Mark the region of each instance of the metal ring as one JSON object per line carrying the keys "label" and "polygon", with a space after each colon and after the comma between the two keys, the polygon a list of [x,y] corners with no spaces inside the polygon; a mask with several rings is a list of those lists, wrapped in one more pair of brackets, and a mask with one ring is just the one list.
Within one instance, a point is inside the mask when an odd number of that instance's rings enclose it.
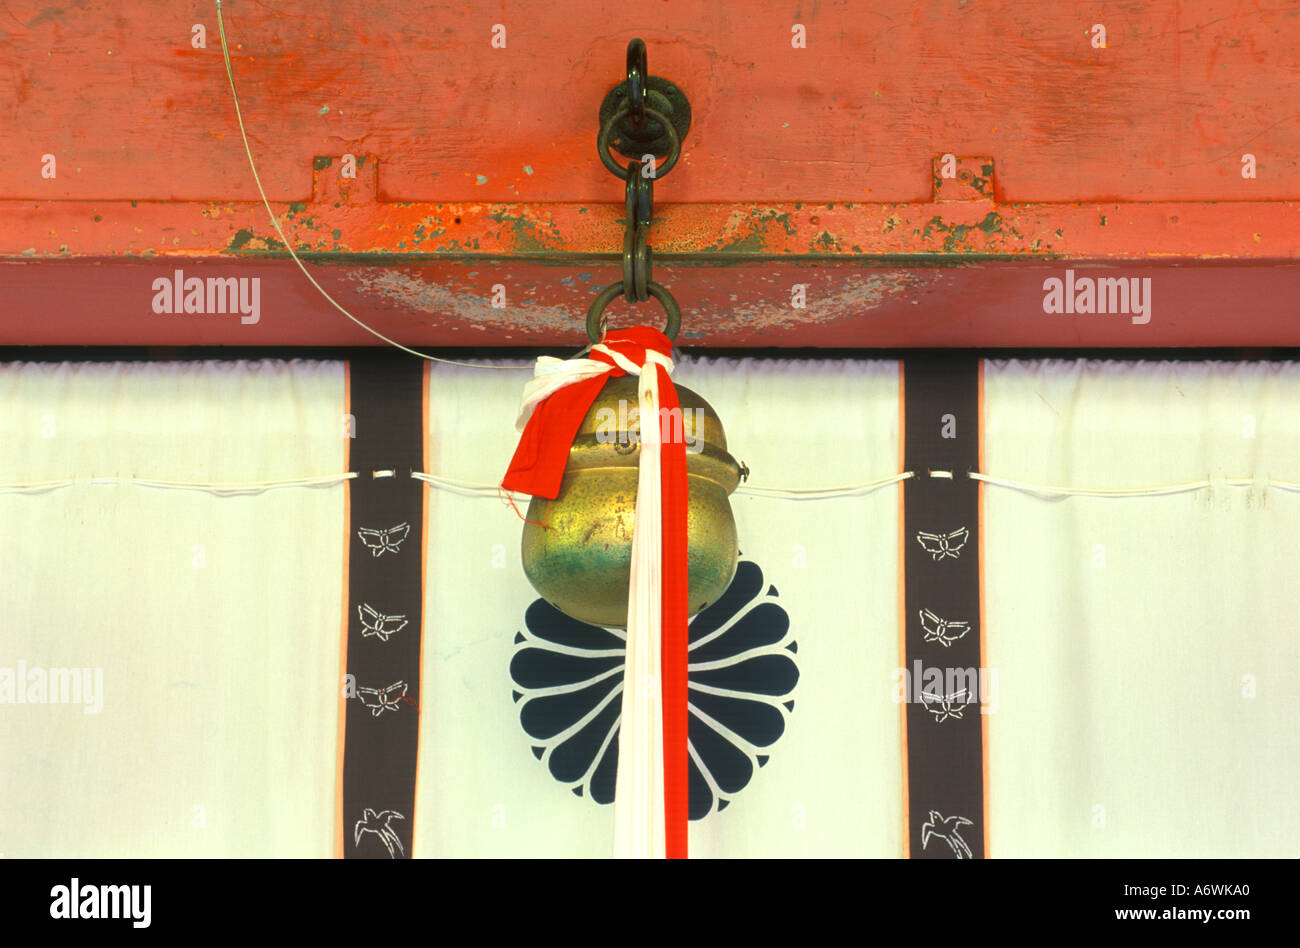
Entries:
{"label": "metal ring", "polygon": [[624,243],[622,258],[622,278],[621,283],[624,288],[623,297],[627,302],[637,302],[638,300],[635,294],[635,273],[636,227],[625,227]]}
{"label": "metal ring", "polygon": [[652,251],[647,242],[649,225],[639,225],[635,230],[633,261],[634,295],[637,301],[644,301],[648,299],[648,287],[651,282],[652,264]]}
{"label": "metal ring", "polygon": [[645,107],[645,95],[648,72],[646,45],[643,40],[636,38],[629,42],[626,59],[627,69],[627,99],[629,104],[631,121],[637,129],[643,128],[646,120]]}
{"label": "metal ring", "polygon": [[625,190],[625,219],[635,223],[650,223],[653,215],[653,178],[634,173],[634,168],[639,168],[639,163],[632,160],[629,164]]}
{"label": "metal ring", "polygon": [[[588,338],[592,344],[599,343],[603,337],[603,312],[610,302],[624,291],[621,281],[605,288],[593,301],[588,312],[586,324]],[[649,295],[657,299],[664,307],[667,319],[664,334],[670,341],[675,339],[680,329],[681,321],[681,313],[679,305],[667,288],[655,282],[648,282],[646,288]]]}
{"label": "metal ring", "polygon": [[647,244],[649,225],[640,224],[626,229],[622,265],[624,291],[623,296],[629,302],[641,302],[648,299],[647,285],[651,282],[652,264],[651,248]]}
{"label": "metal ring", "polygon": [[[620,167],[609,153],[608,143],[615,125],[621,120],[630,116],[630,109],[624,105],[602,127],[597,140],[598,154],[602,162],[609,171],[617,177],[627,179],[628,169]],[[665,162],[656,168],[654,177],[659,178],[666,176],[676,163],[680,155],[680,137],[669,118],[661,112],[647,105],[644,109],[646,115],[662,125],[670,140],[670,147]]]}

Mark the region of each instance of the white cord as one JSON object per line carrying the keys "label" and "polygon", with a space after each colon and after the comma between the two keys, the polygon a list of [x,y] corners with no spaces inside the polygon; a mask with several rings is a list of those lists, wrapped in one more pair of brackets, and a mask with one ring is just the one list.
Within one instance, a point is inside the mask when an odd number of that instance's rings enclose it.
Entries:
{"label": "white cord", "polygon": [[[735,492],[758,496],[796,500],[812,500],[861,495],[884,486],[912,477],[912,472],[905,472],[856,485],[824,488],[790,488],[764,487],[741,485]],[[476,482],[419,472],[412,472],[411,477],[429,483],[434,486],[464,496],[499,498],[504,495],[516,500],[526,499],[527,495],[506,492],[497,485]]]}
{"label": "white cord", "polygon": [[[168,480],[135,477],[134,475],[93,476],[86,479],[85,483],[92,486],[123,486],[136,485],[147,488],[202,491],[221,496],[231,496],[247,494],[257,494],[274,489],[290,487],[328,487],[356,477],[354,471],[337,474],[251,482],[211,482]],[[0,493],[12,493],[35,494],[78,484],[77,477],[55,480],[24,482],[0,483]]]}
{"label": "white cord", "polygon": [[[968,473],[970,479],[1022,491],[1031,494],[1049,496],[1089,496],[1108,497],[1159,496],[1198,491],[1214,486],[1216,482],[1209,478],[1197,481],[1174,484],[1142,487],[1106,488],[1068,487],[1038,484],[997,477],[976,472]],[[1259,482],[1264,486],[1291,491],[1300,491],[1300,483],[1274,480],[1264,476]],[[1257,483],[1256,478],[1230,477],[1218,482],[1233,487],[1252,486]]]}
{"label": "white cord", "polygon": [[66,478],[54,480],[26,482],[0,483],[0,493],[41,493],[60,488],[73,485],[76,479]]}
{"label": "white cord", "polygon": [[514,493],[506,491],[498,485],[487,484],[413,471],[410,476],[433,486],[461,496],[498,498],[508,497],[516,501],[528,499],[528,495]]}
{"label": "white cord", "polygon": [[458,361],[441,358],[414,350],[391,339],[369,326],[353,315],[333,298],[314,278],[301,261],[283,231],[277,218],[270,205],[260,180],[248,140],[233,76],[221,8],[221,0],[215,0],[223,56],[242,139],[256,186],[273,225],[282,242],[294,261],[313,286],[339,311],[363,329],[397,349],[430,361],[465,367],[506,370],[531,370],[531,366],[496,365]]}
{"label": "white cord", "polygon": [[735,493],[753,496],[795,500],[819,500],[862,495],[888,485],[902,481],[914,476],[914,472],[902,472],[902,473],[875,479],[861,484],[822,488],[801,488],[771,487],[743,484],[736,488]]}
{"label": "white cord", "polygon": [[[337,474],[248,482],[181,481],[137,477],[131,474],[21,482],[0,483],[0,493],[36,494],[84,483],[93,486],[139,486],[148,488],[202,491],[221,496],[261,493],[268,490],[292,487],[329,487],[359,477],[355,471]],[[1220,484],[1233,487],[1248,487],[1256,485],[1293,492],[1300,492],[1300,482],[1275,480],[1271,478],[1228,477],[1218,481],[1209,478],[1175,484],[1117,488],[1072,487],[1031,483],[974,472],[967,475],[972,480],[1046,497],[1084,496],[1105,497],[1160,496],[1198,491]],[[734,493],[752,496],[801,501],[857,496],[916,476],[916,472],[908,471],[858,484],[819,488],[768,487],[742,484]],[[411,472],[410,477],[461,496],[520,500],[528,495],[505,491],[498,485],[420,472]],[[372,470],[371,479],[396,478],[396,470]],[[953,479],[953,472],[927,471],[931,478]]]}

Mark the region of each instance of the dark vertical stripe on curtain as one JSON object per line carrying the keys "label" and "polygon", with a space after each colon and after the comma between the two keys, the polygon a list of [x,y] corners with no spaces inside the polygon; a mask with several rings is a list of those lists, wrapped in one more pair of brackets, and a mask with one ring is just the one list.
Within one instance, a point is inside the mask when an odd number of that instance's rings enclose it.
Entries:
{"label": "dark vertical stripe on curtain", "polygon": [[[351,467],[359,476],[350,482],[349,589],[345,729],[342,783],[342,837],[344,858],[402,858],[411,856],[417,754],[422,596],[422,484],[409,475],[423,469],[423,362],[400,353],[374,353],[351,360],[351,409],[356,433],[351,448]],[[392,476],[374,478],[374,471],[393,471]]]}
{"label": "dark vertical stripe on curtain", "polygon": [[[979,584],[978,485],[965,475],[979,467],[978,359],[966,355],[928,355],[905,358],[905,465],[915,476],[904,482],[905,657],[908,823],[909,852],[912,858],[980,858],[984,857],[983,741],[979,700],[982,695]],[[952,478],[930,476],[932,471],[953,472]]]}

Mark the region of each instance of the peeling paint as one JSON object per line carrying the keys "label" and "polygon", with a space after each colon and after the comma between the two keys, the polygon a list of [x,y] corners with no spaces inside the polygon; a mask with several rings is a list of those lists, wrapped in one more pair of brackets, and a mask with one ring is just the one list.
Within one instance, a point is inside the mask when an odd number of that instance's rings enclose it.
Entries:
{"label": "peeling paint", "polygon": [[[773,224],[779,225],[786,234],[793,236],[800,232],[788,213],[777,208],[765,207],[738,211],[731,214],[719,237],[711,245],[701,248],[707,251],[730,254],[756,254],[768,251],[769,245],[767,235]],[[797,210],[803,205],[795,204]]]}
{"label": "peeling paint", "polygon": [[492,308],[490,296],[459,292],[439,283],[427,282],[406,272],[374,268],[354,271],[349,276],[361,293],[378,295],[405,312],[474,324],[470,328],[485,329],[484,323],[490,324],[493,331],[514,331],[529,335],[571,331],[575,333],[583,332],[581,317],[569,306],[531,304],[516,308],[520,314],[515,322],[508,321],[499,309]]}
{"label": "peeling paint", "polygon": [[[879,307],[929,291],[947,276],[905,270],[837,271],[822,273],[804,309],[791,308],[782,283],[784,276],[754,273],[755,280],[774,282],[774,292],[756,299],[750,296],[741,306],[732,291],[724,295],[697,287],[688,303],[683,339],[716,335],[719,330],[744,336],[801,330],[836,320],[862,318]],[[509,317],[491,306],[490,295],[462,283],[461,289],[410,270],[387,270],[375,267],[350,271],[347,276],[361,294],[380,297],[387,306],[441,324],[462,324],[467,328],[499,334],[516,333],[523,337],[578,335],[582,332],[581,315],[571,304],[529,302],[513,307]],[[554,281],[561,286],[575,286],[574,274],[565,274]],[[616,321],[631,321],[633,316],[622,307]]]}
{"label": "peeling paint", "polygon": [[255,237],[251,230],[245,228],[236,232],[225,249],[229,252],[236,253],[244,251],[263,252],[283,251],[286,249],[283,243],[274,238]]}
{"label": "peeling paint", "polygon": [[552,221],[548,221],[549,228],[540,227],[538,217],[528,214],[528,209],[513,205],[504,205],[494,208],[488,215],[489,219],[502,225],[503,231],[511,236],[514,250],[524,252],[558,251],[563,249],[565,245],[564,238]]}
{"label": "peeling paint", "polygon": [[942,253],[984,253],[990,250],[989,242],[976,246],[971,246],[967,239],[971,232],[977,230],[990,237],[1010,237],[1021,239],[1022,235],[1013,228],[1004,228],[1003,218],[996,211],[990,211],[984,218],[974,224],[949,224],[940,216],[934,216],[927,221],[920,235],[923,240],[930,240],[934,231],[944,235]]}

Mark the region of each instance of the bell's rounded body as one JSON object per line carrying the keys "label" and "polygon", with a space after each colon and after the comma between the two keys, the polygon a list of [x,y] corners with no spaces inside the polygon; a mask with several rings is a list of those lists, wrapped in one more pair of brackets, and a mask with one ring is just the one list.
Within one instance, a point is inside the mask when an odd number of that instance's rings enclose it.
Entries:
{"label": "bell's rounded body", "polygon": [[[572,446],[557,499],[532,498],[522,538],[522,559],[526,575],[538,592],[561,611],[583,622],[619,629],[626,626],[631,559],[640,454],[637,379],[629,375],[608,380],[582,421]],[[711,406],[688,388],[676,387],[682,411],[680,426],[674,416],[663,429],[666,435],[680,429],[687,443],[689,613],[693,615],[718,599],[734,577],[738,552],[736,526],[727,497],[739,484],[740,466],[728,453],[723,427]]]}

